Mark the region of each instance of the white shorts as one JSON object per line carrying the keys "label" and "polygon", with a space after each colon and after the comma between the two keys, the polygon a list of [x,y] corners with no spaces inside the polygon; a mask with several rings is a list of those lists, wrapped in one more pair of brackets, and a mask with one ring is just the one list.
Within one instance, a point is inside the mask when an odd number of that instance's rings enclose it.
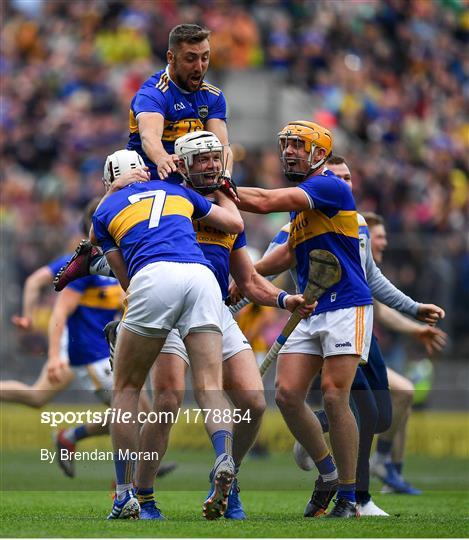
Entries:
{"label": "white shorts", "polygon": [[[222,347],[223,345],[222,353],[223,361],[227,360],[239,352],[246,349],[251,350],[251,347],[247,339],[241,331],[237,323],[234,319],[228,307],[222,303],[222,328],[223,336]],[[179,356],[189,365],[190,361],[184,344],[179,334],[176,330],[172,330],[168,335],[164,346],[161,353],[175,354]]]}
{"label": "white shorts", "polygon": [[108,358],[105,358],[86,365],[76,366],[71,366],[73,371],[75,374],[78,387],[82,390],[91,391],[98,393],[98,395],[103,402],[109,404],[113,387],[113,376]]}
{"label": "white shorts", "polygon": [[320,313],[301,321],[289,337],[280,353],[301,353],[320,356],[324,358],[337,355],[360,355],[363,363],[367,361],[370,346],[373,323],[373,305],[364,306],[341,309]]}
{"label": "white shorts", "polygon": [[165,337],[173,328],[177,328],[184,339],[191,330],[208,330],[221,332],[222,320],[221,310],[222,302],[220,287],[212,271],[206,266],[195,263],[180,263],[160,261],[147,265],[135,274],[130,283],[126,300],[127,308],[121,323],[124,327],[133,332],[146,337]]}

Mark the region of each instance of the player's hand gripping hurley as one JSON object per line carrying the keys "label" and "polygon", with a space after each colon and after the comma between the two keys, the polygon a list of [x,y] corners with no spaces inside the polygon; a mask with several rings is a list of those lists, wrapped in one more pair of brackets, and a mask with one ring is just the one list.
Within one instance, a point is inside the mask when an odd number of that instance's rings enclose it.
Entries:
{"label": "player's hand gripping hurley", "polygon": [[[309,257],[309,268],[308,283],[303,294],[306,304],[310,304],[320,298],[325,291],[340,281],[341,277],[341,267],[338,258],[327,250],[315,249],[310,252]],[[265,374],[271,364],[277,357],[281,349],[290,335],[299,323],[301,318],[297,308],[291,315],[280,334],[270,349],[260,367],[261,377]]]}

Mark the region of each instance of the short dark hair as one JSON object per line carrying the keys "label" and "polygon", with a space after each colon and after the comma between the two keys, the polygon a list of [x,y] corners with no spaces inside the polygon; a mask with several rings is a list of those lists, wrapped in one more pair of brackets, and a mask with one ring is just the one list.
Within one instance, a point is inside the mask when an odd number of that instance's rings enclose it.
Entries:
{"label": "short dark hair", "polygon": [[346,164],[346,163],[345,159],[342,156],[336,155],[335,154],[330,156],[329,157],[326,162],[327,163],[331,165],[335,165]]}
{"label": "short dark hair", "polygon": [[384,225],[384,221],[383,217],[373,212],[363,212],[362,215],[365,219],[369,228],[373,227],[377,225]]}
{"label": "short dark hair", "polygon": [[168,45],[169,49],[175,49],[182,43],[199,43],[210,37],[210,30],[207,29],[195,24],[181,24],[174,27],[169,34],[169,43]]}
{"label": "short dark hair", "polygon": [[82,224],[82,232],[87,236],[91,227],[93,214],[94,214],[98,206],[101,201],[101,197],[96,197],[90,201],[86,206],[83,212],[82,221],[81,226]]}

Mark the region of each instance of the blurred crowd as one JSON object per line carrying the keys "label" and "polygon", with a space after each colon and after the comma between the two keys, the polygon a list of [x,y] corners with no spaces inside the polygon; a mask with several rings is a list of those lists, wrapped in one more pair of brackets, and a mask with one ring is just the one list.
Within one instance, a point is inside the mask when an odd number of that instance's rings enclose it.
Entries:
{"label": "blurred crowd", "polygon": [[[20,284],[30,272],[56,255],[77,230],[81,210],[91,197],[101,193],[102,164],[106,155],[126,145],[128,108],[133,94],[149,75],[164,65],[169,29],[182,22],[196,22],[211,29],[211,72],[218,82],[228,70],[273,69],[284,84],[302,88],[321,104],[313,118],[342,134],[360,208],[383,214],[395,244],[386,268],[395,281],[417,296],[440,280],[450,280],[449,297],[453,311],[456,335],[467,330],[467,306],[469,302],[469,173],[468,169],[469,125],[467,106],[469,95],[469,57],[466,53],[469,35],[469,8],[464,0],[268,0],[238,2],[201,0],[190,2],[135,0],[7,0],[3,3],[0,71],[1,97],[0,165],[2,182],[1,219],[15,239],[16,274]],[[284,185],[274,145],[270,147],[236,152],[235,176],[241,184],[274,187]],[[256,231],[256,245],[265,244],[280,222],[270,220]],[[428,266],[429,257],[437,261],[436,269]]]}

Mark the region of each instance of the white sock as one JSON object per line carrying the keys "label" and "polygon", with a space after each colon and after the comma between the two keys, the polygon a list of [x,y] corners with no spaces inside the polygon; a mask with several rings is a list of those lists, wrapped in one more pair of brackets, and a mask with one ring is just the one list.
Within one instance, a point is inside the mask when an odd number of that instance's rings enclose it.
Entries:
{"label": "white sock", "polygon": [[338,472],[336,468],[333,472],[326,474],[322,474],[320,475],[323,481],[326,482],[330,482],[334,480],[338,479]]}
{"label": "white sock", "polygon": [[118,501],[120,501],[124,499],[126,495],[127,491],[131,491],[133,488],[133,484],[131,483],[127,483],[129,484],[117,484],[116,487],[116,496]]}

